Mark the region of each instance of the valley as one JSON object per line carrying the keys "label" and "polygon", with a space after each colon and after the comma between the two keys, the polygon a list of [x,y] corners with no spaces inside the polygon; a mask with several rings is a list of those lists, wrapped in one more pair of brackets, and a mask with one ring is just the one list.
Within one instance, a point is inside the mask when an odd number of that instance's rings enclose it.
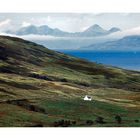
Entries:
{"label": "valley", "polygon": [[[0,127],[33,127],[37,126],[52,127],[99,127],[127,127],[129,126],[133,127],[140,126],[139,118],[140,114],[140,72],[126,70],[119,68],[104,65],[67,55],[59,52],[50,50],[41,45],[25,40],[18,38],[6,36],[0,36],[0,109]],[[83,98],[87,95],[92,96],[92,101],[84,101]],[[116,121],[115,116],[121,116],[122,121],[121,122]]]}

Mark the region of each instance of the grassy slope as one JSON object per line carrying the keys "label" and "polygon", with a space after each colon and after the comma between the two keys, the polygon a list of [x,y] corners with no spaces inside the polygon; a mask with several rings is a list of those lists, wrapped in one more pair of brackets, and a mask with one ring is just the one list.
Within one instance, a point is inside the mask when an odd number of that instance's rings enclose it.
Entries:
{"label": "grassy slope", "polygon": [[[117,68],[109,67],[105,67],[104,65],[93,63],[57,52],[52,51],[40,45],[27,41],[21,39],[2,36],[0,36],[0,106],[0,126],[30,126],[39,124],[43,124],[45,126],[53,126],[54,121],[62,119],[77,120],[77,126],[88,126],[84,123],[89,119],[94,120],[98,116],[104,117],[107,123],[101,125],[96,123],[92,126],[118,126],[114,121],[114,116],[119,113],[123,119],[123,123],[119,125],[120,126],[140,126],[140,123],[133,122],[135,119],[139,119],[140,99],[140,72],[129,71]],[[45,114],[28,110],[20,106],[8,104],[4,101],[11,100],[17,100],[19,99],[28,99],[32,104],[45,109],[48,114]],[[32,73],[36,73],[40,75],[45,75],[53,80],[52,81],[34,78],[28,76]],[[87,94],[90,95],[95,99],[91,102],[84,102],[82,98]],[[65,78],[65,81],[61,80]]]}

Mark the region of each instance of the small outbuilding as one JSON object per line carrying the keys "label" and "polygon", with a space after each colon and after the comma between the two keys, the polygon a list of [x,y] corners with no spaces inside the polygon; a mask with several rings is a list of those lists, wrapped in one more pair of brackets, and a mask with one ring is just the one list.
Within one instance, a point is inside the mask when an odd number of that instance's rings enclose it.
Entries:
{"label": "small outbuilding", "polygon": [[92,97],[88,95],[87,94],[84,98],[85,101],[91,101],[92,99]]}

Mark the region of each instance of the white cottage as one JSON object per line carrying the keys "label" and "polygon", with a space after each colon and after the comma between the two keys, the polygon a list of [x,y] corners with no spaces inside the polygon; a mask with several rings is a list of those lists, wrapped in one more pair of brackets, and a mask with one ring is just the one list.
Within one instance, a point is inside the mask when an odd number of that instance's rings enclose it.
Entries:
{"label": "white cottage", "polygon": [[91,101],[92,99],[92,97],[87,95],[84,97],[85,102],[86,101]]}

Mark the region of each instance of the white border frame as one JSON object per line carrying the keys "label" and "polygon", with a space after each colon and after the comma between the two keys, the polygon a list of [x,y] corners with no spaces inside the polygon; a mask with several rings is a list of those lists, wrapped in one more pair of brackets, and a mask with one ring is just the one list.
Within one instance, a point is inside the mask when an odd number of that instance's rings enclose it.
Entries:
{"label": "white border frame", "polygon": [[[115,13],[113,12],[122,13],[133,13],[140,12],[140,0],[86,0],[0,0],[0,13],[10,13],[8,12],[17,13],[35,13],[33,12],[40,13],[44,13],[42,12],[49,13],[57,13],[55,12],[64,13],[62,12],[69,13],[67,12],[74,13],[109,13],[107,12]],[[139,128],[54,128],[39,128],[41,129],[35,128],[30,129],[28,128],[1,128],[0,131],[0,138],[5,140],[13,140],[11,139],[18,140],[45,140],[50,139],[50,140],[54,139],[59,140],[59,139],[64,140],[68,139],[69,140],[86,140],[90,139],[105,140],[105,139],[110,140],[130,140],[134,139],[135,140],[139,139]]]}

